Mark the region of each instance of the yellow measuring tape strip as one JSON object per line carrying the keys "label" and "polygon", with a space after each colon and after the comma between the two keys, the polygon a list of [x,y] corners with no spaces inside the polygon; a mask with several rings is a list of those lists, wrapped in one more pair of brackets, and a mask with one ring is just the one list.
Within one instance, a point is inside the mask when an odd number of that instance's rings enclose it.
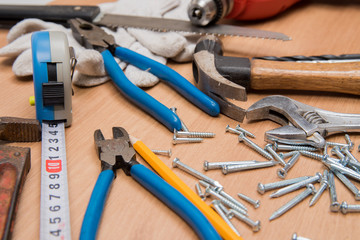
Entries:
{"label": "yellow measuring tape strip", "polygon": [[134,148],[138,154],[140,154],[145,161],[166,181],[172,186],[180,192],[200,210],[204,214],[221,236],[223,238],[226,240],[231,240],[236,239],[240,240],[244,239],[237,235],[221,217],[209,206],[189,187],[167,166],[141,141],[131,136],[130,135],[130,140]]}

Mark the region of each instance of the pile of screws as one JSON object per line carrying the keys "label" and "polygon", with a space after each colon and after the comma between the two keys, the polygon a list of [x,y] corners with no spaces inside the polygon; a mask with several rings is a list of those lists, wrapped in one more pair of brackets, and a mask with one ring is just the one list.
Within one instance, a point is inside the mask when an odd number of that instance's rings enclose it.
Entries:
{"label": "pile of screws", "polygon": [[[312,206],[316,203],[324,191],[329,188],[331,200],[330,210],[337,213],[340,209],[343,214],[350,212],[360,212],[360,205],[348,205],[345,201],[341,205],[337,202],[337,198],[334,181],[334,175],[355,195],[355,200],[360,200],[360,191],[347,177],[360,181],[360,162],[350,153],[354,146],[348,134],[345,134],[346,144],[342,143],[327,142],[324,148],[324,154],[319,154],[315,152],[319,150],[310,146],[290,145],[274,143],[266,145],[264,150],[246,137],[245,133],[231,128],[227,126],[225,131],[239,134],[239,141],[244,141],[245,144],[271,161],[265,162],[250,162],[244,161],[244,163],[213,163],[205,162],[205,170],[211,169],[213,165],[223,169],[224,174],[231,172],[273,166],[279,164],[284,167],[277,170],[278,177],[282,178],[286,178],[287,173],[295,164],[301,155],[321,161],[329,170],[325,170],[323,174],[317,173],[312,177],[306,176],[302,178],[291,179],[265,185],[259,183],[258,192],[262,194],[266,191],[278,188],[282,188],[270,195],[271,198],[278,197],[306,186],[306,190],[294,198],[274,213],[269,219],[272,220],[280,216],[293,207],[308,196],[313,194],[309,205]],[[320,182],[320,186],[317,192],[312,184],[316,182]],[[326,153],[331,146],[331,152],[336,158],[331,157]],[[277,153],[277,151],[290,151],[287,153]],[[286,163],[285,160],[288,156],[290,158]],[[226,170],[231,168],[231,171]]]}
{"label": "pile of screws", "polygon": [[[334,175],[355,195],[355,200],[360,200],[360,191],[347,177],[355,180],[360,181],[360,163],[351,153],[355,145],[351,141],[349,135],[345,134],[346,144],[342,143],[327,142],[323,150],[323,154],[318,153],[319,149],[309,146],[280,144],[276,143],[266,145],[264,149],[253,142],[247,137],[256,138],[253,134],[237,125],[234,129],[227,125],[226,132],[234,133],[238,135],[238,140],[258,153],[269,161],[258,161],[254,160],[246,161],[216,162],[212,162],[204,161],[204,171],[219,169],[225,174],[280,165],[281,167],[277,169],[277,177],[285,179],[289,170],[294,166],[301,156],[315,159],[323,163],[327,168],[322,174],[318,172],[313,176],[304,176],[265,184],[259,183],[257,191],[261,194],[271,190],[278,189],[270,195],[272,199],[305,187],[305,190],[274,212],[269,220],[278,218],[310,195],[313,195],[308,206],[313,206],[319,199],[325,190],[329,188],[331,203],[330,210],[334,212],[340,211],[344,214],[351,212],[360,212],[360,205],[350,205],[345,202],[341,204],[337,201],[336,191],[334,181]],[[254,232],[260,231],[260,221],[254,221],[247,217],[247,208],[237,200],[232,197],[223,190],[223,186],[217,181],[212,179],[181,162],[177,157],[173,161],[173,166],[181,169],[199,179],[199,183],[195,187],[198,194],[204,201],[210,196],[213,200],[210,204],[218,214],[232,227],[237,234],[238,232],[229,220],[234,217],[244,222],[251,227]],[[254,208],[259,207],[259,202],[252,199],[243,194],[238,194],[238,197],[252,204]],[[316,190],[313,184],[320,183],[320,187]],[[336,157],[330,157],[327,153],[330,147],[330,153]],[[202,192],[201,186],[205,187],[205,192]]]}
{"label": "pile of screws", "polygon": [[[211,207],[223,218],[234,231],[236,233],[240,236],[240,234],[234,226],[231,221],[233,217],[247,224],[251,228],[253,232],[258,232],[261,227],[260,221],[254,221],[248,217],[248,210],[245,205],[240,202],[224,191],[223,186],[217,181],[203,174],[180,161],[180,159],[176,158],[173,161],[173,167],[178,168],[191,175],[199,179],[199,183],[195,185],[196,193],[205,201],[209,196],[212,200],[211,203]],[[241,199],[252,205],[254,208],[258,208],[260,205],[260,200],[255,200],[239,192],[238,197]],[[202,191],[200,185],[204,187],[206,191]]]}

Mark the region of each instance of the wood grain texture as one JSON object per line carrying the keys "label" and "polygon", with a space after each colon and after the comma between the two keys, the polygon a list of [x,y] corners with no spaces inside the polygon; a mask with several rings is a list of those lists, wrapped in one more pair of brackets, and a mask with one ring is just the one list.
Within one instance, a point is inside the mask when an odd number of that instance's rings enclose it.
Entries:
{"label": "wood grain texture", "polygon": [[[66,129],[66,139],[72,239],[78,239],[82,221],[92,190],[100,170],[100,163],[96,155],[93,138],[93,134],[96,129],[101,129],[105,137],[110,138],[112,126],[122,126],[132,135],[140,139],[151,149],[172,149],[172,158],[159,156],[171,169],[171,159],[177,157],[190,166],[217,180],[225,187],[225,191],[234,197],[240,192],[261,201],[261,205],[257,210],[248,205],[250,218],[261,221],[262,226],[259,232],[253,233],[249,227],[236,219],[231,220],[245,239],[290,239],[293,233],[315,240],[320,239],[357,239],[360,234],[359,221],[359,214],[350,214],[332,213],[329,209],[329,192],[325,192],[316,205],[310,208],[307,199],[279,218],[273,221],[268,220],[274,211],[302,190],[274,199],[269,198],[270,192],[262,195],[256,192],[258,182],[266,183],[280,180],[276,173],[277,167],[224,175],[216,170],[206,172],[202,170],[204,160],[211,161],[264,160],[260,155],[238,142],[236,135],[225,133],[226,124],[234,127],[239,123],[222,115],[215,118],[209,116],[197,108],[164,83],[160,83],[145,91],[169,107],[177,106],[179,116],[192,131],[213,131],[217,136],[198,144],[187,144],[171,145],[172,135],[165,127],[136,107],[120,94],[110,81],[99,86],[90,88],[79,88],[74,85],[73,108],[73,125]],[[360,25],[360,5],[353,1],[330,3],[315,0],[301,2],[284,13],[268,20],[252,22],[229,22],[243,26],[285,33],[293,39],[286,42],[273,40],[227,37],[222,38],[225,55],[245,57],[360,53],[360,33],[358,29]],[[196,235],[184,221],[131,178],[118,171],[106,204],[98,234],[98,239],[145,239],[154,240],[171,238],[175,240],[196,239]],[[27,177],[20,199],[13,234],[14,239],[39,239],[40,198],[40,167],[41,143],[14,143],[13,145],[31,147],[31,169]],[[35,108],[28,105],[28,97],[34,94],[32,78],[16,78],[12,72],[13,58],[0,58],[0,90],[1,102],[0,115],[29,118],[35,118]],[[247,102],[233,102],[241,107],[246,108],[264,97],[274,94],[282,94],[306,104],[332,111],[359,114],[360,98],[354,95],[314,91],[278,90],[274,89],[265,91],[249,91]],[[325,167],[318,161],[302,157],[289,172],[287,178],[309,175],[324,171]],[[279,126],[271,121],[250,122],[246,121],[240,125],[256,135],[255,142],[263,148],[266,144],[263,136],[266,131]],[[350,192],[335,178],[339,202],[346,200],[350,204],[357,203]],[[170,66],[193,83],[191,63],[179,64],[169,62]],[[178,169],[173,170],[186,184],[193,188],[197,180]],[[62,1],[58,0],[50,4],[96,4],[104,1],[91,0]],[[0,29],[0,47],[6,46],[8,29]],[[328,141],[345,142],[343,134],[329,136]],[[359,133],[352,133],[351,138],[357,147],[360,142]],[[354,150],[353,154],[360,159],[360,153]],[[139,156],[138,161],[145,164]]]}
{"label": "wood grain texture", "polygon": [[324,63],[311,63],[289,62],[258,60],[253,60],[251,64],[251,88],[257,90],[280,89],[305,90],[318,91],[324,91],[342,93],[346,93],[358,95],[360,94],[360,62]]}

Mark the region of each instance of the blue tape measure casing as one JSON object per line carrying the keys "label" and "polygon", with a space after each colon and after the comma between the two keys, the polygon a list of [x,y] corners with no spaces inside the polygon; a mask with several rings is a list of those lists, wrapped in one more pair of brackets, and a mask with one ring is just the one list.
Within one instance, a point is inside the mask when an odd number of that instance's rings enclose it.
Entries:
{"label": "blue tape measure casing", "polygon": [[32,34],[32,42],[33,69],[34,87],[36,112],[36,116],[39,121],[64,121],[66,126],[70,126],[72,122],[72,103],[71,99],[72,95],[70,57],[68,40],[64,32],[36,32]]}

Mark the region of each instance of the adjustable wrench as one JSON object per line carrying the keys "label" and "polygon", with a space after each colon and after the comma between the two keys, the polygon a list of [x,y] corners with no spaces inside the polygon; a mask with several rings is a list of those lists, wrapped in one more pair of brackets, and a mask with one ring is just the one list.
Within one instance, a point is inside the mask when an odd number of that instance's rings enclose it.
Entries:
{"label": "adjustable wrench", "polygon": [[282,125],[282,127],[268,131],[265,134],[266,139],[271,142],[277,142],[289,144],[310,145],[319,148],[324,147],[326,143],[324,137],[328,136],[328,135],[349,130],[360,130],[360,114],[349,114],[333,112],[310,106],[281,95],[273,95],[262,99],[250,106],[246,114],[247,119],[252,121],[257,120],[269,119]]}

